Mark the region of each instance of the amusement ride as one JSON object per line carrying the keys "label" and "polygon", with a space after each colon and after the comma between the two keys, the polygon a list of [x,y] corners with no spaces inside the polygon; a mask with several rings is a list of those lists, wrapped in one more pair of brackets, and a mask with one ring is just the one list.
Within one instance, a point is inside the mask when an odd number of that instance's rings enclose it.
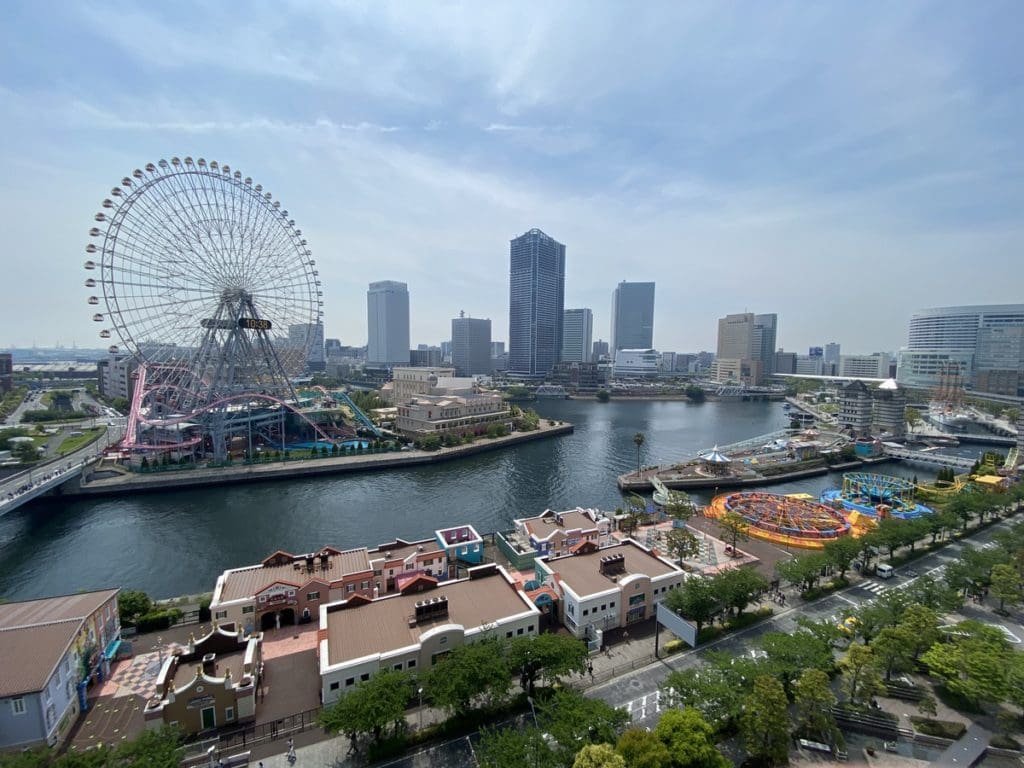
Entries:
{"label": "amusement ride", "polygon": [[263,446],[285,448],[287,438],[329,442],[347,435],[330,434],[330,425],[316,423],[302,408],[291,379],[302,372],[317,325],[322,323],[323,292],[316,264],[300,229],[272,195],[239,171],[211,160],[173,157],[135,170],[112,189],[89,232],[86,288],[92,289],[88,302],[111,355],[130,354],[137,363],[127,427],[121,448],[135,455],[159,452],[173,459],[208,458],[219,462],[236,452],[251,456]]}

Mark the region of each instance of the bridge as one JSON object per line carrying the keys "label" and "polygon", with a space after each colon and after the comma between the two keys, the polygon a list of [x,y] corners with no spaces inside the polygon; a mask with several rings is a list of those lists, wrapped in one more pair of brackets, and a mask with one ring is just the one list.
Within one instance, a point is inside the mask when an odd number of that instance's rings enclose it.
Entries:
{"label": "bridge", "polygon": [[109,427],[100,438],[65,456],[40,464],[0,480],[0,516],[5,514],[38,497],[47,494],[67,482],[81,475],[84,469],[99,459],[106,447],[120,439],[122,433],[120,427]]}
{"label": "bridge", "polygon": [[976,461],[970,458],[940,454],[928,449],[921,451],[908,449],[895,444],[886,443],[882,446],[884,453],[889,457],[911,463],[915,463],[931,467],[946,467],[955,469],[970,470]]}

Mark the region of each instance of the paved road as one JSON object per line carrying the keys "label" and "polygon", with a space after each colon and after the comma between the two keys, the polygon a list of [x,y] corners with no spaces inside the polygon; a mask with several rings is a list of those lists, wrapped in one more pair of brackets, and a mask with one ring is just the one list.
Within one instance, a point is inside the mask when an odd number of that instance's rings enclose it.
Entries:
{"label": "paved road", "polygon": [[[656,662],[591,689],[586,694],[630,711],[636,724],[650,728],[656,723],[662,707],[659,686],[671,671],[703,665],[709,651],[726,651],[734,655],[749,653],[765,633],[777,631],[791,633],[798,629],[797,619],[803,616],[815,621],[829,619],[838,623],[844,613],[870,602],[887,591],[902,588],[914,582],[918,577],[906,577],[897,570],[897,575],[886,581],[869,579],[808,604],[799,603],[783,610],[768,620],[697,649]],[[981,531],[966,541],[953,543],[936,552],[924,556],[913,563],[914,572],[938,577],[946,564],[957,560],[964,545],[991,546],[994,535],[1001,530],[1005,530],[1017,521],[1011,519]],[[964,614],[1003,628],[1011,642],[1020,642],[1021,628],[998,618],[989,607],[978,607],[968,604],[963,610]]]}

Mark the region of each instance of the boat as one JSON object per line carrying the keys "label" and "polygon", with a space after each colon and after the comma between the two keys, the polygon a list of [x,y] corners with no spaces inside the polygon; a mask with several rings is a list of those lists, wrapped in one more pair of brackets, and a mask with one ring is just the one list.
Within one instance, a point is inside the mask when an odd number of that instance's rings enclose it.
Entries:
{"label": "boat", "polygon": [[967,412],[959,409],[953,409],[935,405],[934,404],[929,408],[928,417],[930,421],[941,429],[954,432],[966,432],[969,425],[974,422],[974,418]]}

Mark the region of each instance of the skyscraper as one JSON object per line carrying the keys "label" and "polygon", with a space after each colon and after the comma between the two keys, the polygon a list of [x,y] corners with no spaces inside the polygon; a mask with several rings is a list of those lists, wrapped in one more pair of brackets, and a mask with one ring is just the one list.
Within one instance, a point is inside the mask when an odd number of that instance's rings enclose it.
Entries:
{"label": "skyscraper", "polygon": [[593,342],[592,349],[592,361],[597,362],[603,358],[607,358],[609,355],[609,342],[600,339]]}
{"label": "skyscraper", "polygon": [[326,366],[326,361],[323,330],[323,326],[320,322],[315,324],[293,324],[288,327],[288,344],[292,347],[306,347],[306,370],[311,371],[323,371]]}
{"label": "skyscraper", "polygon": [[752,338],[752,360],[760,362],[762,379],[775,373],[775,358],[777,335],[777,314],[772,313],[768,314],[755,314]]}
{"label": "skyscraper", "polygon": [[622,281],[613,292],[611,336],[611,351],[622,349],[647,349],[653,346],[655,282],[637,282],[633,283]]}
{"label": "skyscraper", "polygon": [[716,359],[747,360],[753,359],[753,341],[755,317],[753,313],[729,314],[718,321],[718,333]]}
{"label": "skyscraper", "polygon": [[562,362],[590,362],[593,317],[592,312],[589,308],[576,308],[564,310],[563,329],[563,336],[561,358]]}
{"label": "skyscraper", "polygon": [[367,362],[372,365],[388,366],[398,364],[408,364],[410,359],[409,293],[406,283],[393,281],[370,282],[367,296],[368,306],[368,337]]}
{"label": "skyscraper", "polygon": [[486,375],[491,373],[491,320],[487,319],[465,317],[460,311],[460,317],[452,319],[452,362],[458,376]]}
{"label": "skyscraper", "polygon": [[509,375],[522,378],[544,378],[558,360],[561,351],[564,302],[565,246],[536,228],[510,241],[510,312],[509,335]]}

